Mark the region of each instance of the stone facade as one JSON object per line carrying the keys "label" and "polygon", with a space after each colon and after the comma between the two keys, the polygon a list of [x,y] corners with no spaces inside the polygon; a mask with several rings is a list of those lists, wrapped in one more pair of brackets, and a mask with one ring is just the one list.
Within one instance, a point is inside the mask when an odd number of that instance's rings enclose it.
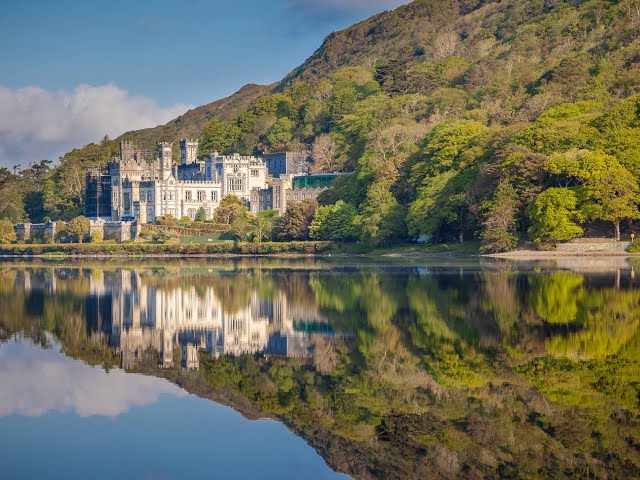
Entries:
{"label": "stone facade", "polygon": [[263,155],[264,160],[269,172],[274,178],[278,178],[282,175],[290,174],[299,175],[307,174],[311,171],[312,159],[310,151],[295,151],[293,152],[285,152],[267,153]]}
{"label": "stone facade", "polygon": [[[200,208],[204,209],[206,219],[211,219],[215,209],[224,195],[235,194],[249,204],[252,189],[267,187],[267,167],[260,158],[239,155],[221,156],[215,152],[205,162],[197,161],[198,140],[181,140],[181,164],[177,166],[172,165],[172,143],[162,142],[157,145],[156,158],[153,162],[148,162],[140,150],[130,142],[122,142],[120,157],[109,163],[106,169],[90,171],[87,177],[87,187],[91,186],[93,194],[87,203],[87,212],[91,218],[102,218],[106,220],[136,220],[142,223],[154,223],[157,217],[169,214],[177,218],[187,216],[194,219]],[[101,214],[110,202],[110,215]],[[110,194],[109,202],[105,202],[105,194]]]}
{"label": "stone facade", "polygon": [[[308,175],[311,159],[309,151],[270,153],[265,155],[265,159],[237,154],[220,156],[216,150],[204,162],[197,159],[198,141],[182,139],[180,143],[181,153],[181,164],[173,166],[172,161],[172,144],[165,142],[157,144],[156,159],[152,162],[148,162],[141,151],[130,142],[122,141],[120,157],[109,163],[105,170],[92,170],[87,177],[87,191],[92,193],[87,198],[87,216],[94,219],[136,221],[140,223],[154,223],[157,217],[169,215],[179,218],[186,216],[194,220],[200,208],[204,209],[206,219],[211,219],[222,198],[230,194],[240,196],[253,214],[260,211],[277,209],[281,214],[285,212],[288,204],[317,198],[319,194],[328,189],[338,174]],[[110,204],[110,216],[104,213]],[[105,195],[110,195],[106,202]]]}
{"label": "stone facade", "polygon": [[[330,188],[332,181],[339,175],[335,174],[306,175],[282,174],[279,178],[274,178],[272,182],[272,199],[271,208],[277,210],[282,214],[286,211],[288,204],[299,202],[306,200],[316,200],[320,194]],[[314,181],[320,179],[322,176],[322,182]]]}
{"label": "stone facade", "polygon": [[254,188],[251,192],[250,207],[251,205],[251,212],[255,214],[260,211],[273,210],[273,188]]}

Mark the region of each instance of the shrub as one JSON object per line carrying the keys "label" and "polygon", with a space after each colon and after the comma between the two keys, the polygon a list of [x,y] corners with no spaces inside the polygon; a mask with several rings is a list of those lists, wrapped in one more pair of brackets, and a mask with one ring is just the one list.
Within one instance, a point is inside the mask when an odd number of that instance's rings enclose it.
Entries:
{"label": "shrub", "polygon": [[11,243],[16,241],[16,234],[13,227],[13,223],[10,220],[4,219],[0,221],[0,244],[6,244]]}
{"label": "shrub", "polygon": [[103,233],[100,231],[96,230],[92,232],[90,236],[91,240],[91,243],[99,243],[103,241]]}
{"label": "shrub", "polygon": [[154,232],[153,236],[152,237],[153,241],[157,243],[166,243],[171,237],[169,233],[161,230]]}

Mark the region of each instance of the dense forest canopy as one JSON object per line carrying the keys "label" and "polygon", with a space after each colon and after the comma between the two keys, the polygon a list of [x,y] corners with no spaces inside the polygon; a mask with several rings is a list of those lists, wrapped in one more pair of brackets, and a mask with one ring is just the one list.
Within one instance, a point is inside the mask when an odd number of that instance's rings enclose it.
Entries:
{"label": "dense forest canopy", "polygon": [[[233,105],[233,111],[189,128],[199,136],[203,158],[212,150],[247,153],[312,148],[316,171],[355,171],[319,199],[327,206],[341,200],[356,210],[348,237],[375,244],[419,238],[446,241],[480,238],[486,251],[507,250],[525,234],[538,243],[554,242],[580,235],[586,222],[607,222],[615,235],[638,215],[638,185],[640,161],[640,0],[543,1],[419,0],[330,35],[314,55],[274,88],[252,93]],[[0,171],[0,215],[11,220],[69,218],[83,209],[84,172],[87,168],[105,163],[117,151],[118,139],[101,141],[65,154],[54,168],[47,161],[20,172]],[[122,138],[141,139],[146,142],[167,140],[165,126],[149,130],[125,134]]]}

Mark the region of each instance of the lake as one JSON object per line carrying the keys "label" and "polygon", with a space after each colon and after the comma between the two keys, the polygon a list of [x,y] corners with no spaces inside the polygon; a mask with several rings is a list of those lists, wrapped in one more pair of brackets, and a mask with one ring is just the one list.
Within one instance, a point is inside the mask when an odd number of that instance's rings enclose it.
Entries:
{"label": "lake", "polygon": [[482,478],[639,478],[640,472],[640,268],[632,259],[600,257],[527,262],[457,258],[376,260],[368,258],[111,261],[20,261],[0,263],[0,478],[123,478],[146,479],[201,478],[329,479]]}

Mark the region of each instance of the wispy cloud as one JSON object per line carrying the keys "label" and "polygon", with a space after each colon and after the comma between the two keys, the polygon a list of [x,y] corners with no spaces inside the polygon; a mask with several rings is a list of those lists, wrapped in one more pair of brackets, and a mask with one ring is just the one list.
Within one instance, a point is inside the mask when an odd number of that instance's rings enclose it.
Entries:
{"label": "wispy cloud", "polygon": [[0,166],[25,165],[45,159],[56,160],[59,155],[75,147],[99,140],[105,135],[114,137],[128,130],[155,126],[166,122],[185,112],[190,106],[181,104],[161,108],[154,99],[133,95],[114,84],[92,86],[81,84],[72,91],[48,91],[37,86],[31,86],[15,89],[0,86]]}

